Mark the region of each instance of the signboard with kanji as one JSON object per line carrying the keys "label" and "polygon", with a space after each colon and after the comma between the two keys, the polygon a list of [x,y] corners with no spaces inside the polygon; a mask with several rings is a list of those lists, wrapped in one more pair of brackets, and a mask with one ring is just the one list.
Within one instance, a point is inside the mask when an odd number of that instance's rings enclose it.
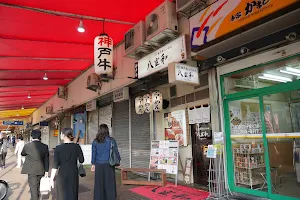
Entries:
{"label": "signboard with kanji", "polygon": [[99,75],[112,75],[113,71],[113,42],[112,38],[105,34],[101,34],[103,35],[97,36],[94,40],[94,61],[95,73],[97,73]]}

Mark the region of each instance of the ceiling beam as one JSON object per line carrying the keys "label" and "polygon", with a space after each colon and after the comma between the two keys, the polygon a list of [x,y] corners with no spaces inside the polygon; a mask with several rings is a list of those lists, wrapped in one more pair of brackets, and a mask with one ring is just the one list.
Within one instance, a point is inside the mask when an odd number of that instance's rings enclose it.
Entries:
{"label": "ceiling beam", "polygon": [[87,44],[89,43],[79,43],[71,42],[55,41],[39,40],[35,40],[22,38],[18,38],[6,37],[0,36],[0,39],[7,40],[12,40],[17,41],[15,40],[22,41],[33,42],[48,43],[64,44],[69,45],[76,45],[89,46],[93,46],[93,43]]}
{"label": "ceiling beam", "polygon": [[[1,103],[16,102],[26,102],[39,103],[43,103],[43,101],[45,101],[49,99],[49,97],[41,98],[42,97],[28,99],[25,95],[24,99],[17,98],[19,99],[15,100],[17,99],[7,100],[2,101],[0,97],[0,106],[1,104]],[[8,105],[6,104],[2,106]]]}
{"label": "ceiling beam", "polygon": [[61,84],[53,84],[49,85],[29,85],[23,86],[25,85],[20,85],[14,86],[16,85],[12,86],[0,86],[0,88],[30,88],[35,87],[33,88],[48,87],[56,86],[58,87],[63,85]]}
{"label": "ceiling beam", "polygon": [[25,73],[40,72],[62,72],[60,73],[69,72],[81,72],[85,70],[71,70],[73,69],[67,70],[63,70],[65,69],[61,70],[34,70],[36,69],[30,70],[31,69],[27,70],[22,70],[24,69],[20,70],[10,70],[0,69],[0,73],[3,72],[20,72]]}
{"label": "ceiling beam", "polygon": [[67,17],[78,20],[83,19],[97,21],[114,23],[119,24],[135,25],[134,24],[133,22],[122,21],[118,20],[108,19],[96,17],[84,15],[74,14],[73,13],[61,12],[52,10],[48,10],[44,9],[36,8],[25,6],[16,5],[5,3],[0,3],[1,6],[4,6],[12,8],[16,8],[26,10],[43,13],[43,14],[47,14],[57,16],[62,16]]}
{"label": "ceiling beam", "polygon": [[[4,78],[4,79],[0,77],[0,81],[36,81],[43,80],[42,78],[26,79],[19,79],[9,78],[11,79],[7,78]],[[58,81],[65,80],[70,81],[74,79],[69,78],[57,78],[53,79],[49,78],[48,80],[54,81]],[[45,81],[47,81],[46,79]]]}
{"label": "ceiling beam", "polygon": [[1,97],[2,97],[1,95],[3,94],[7,95],[5,94],[13,94],[26,93],[24,94],[28,93],[33,94],[36,92],[42,92],[49,93],[50,95],[50,91],[52,95],[52,93],[56,93],[58,91],[56,90],[48,90],[42,89],[38,89],[36,90],[28,90],[18,91],[14,91],[10,92],[12,91],[8,91],[0,92],[0,98]]}
{"label": "ceiling beam", "polygon": [[85,58],[61,58],[45,57],[32,57],[16,56],[0,56],[0,59],[12,59],[29,60],[43,60],[60,61],[69,61],[73,60],[82,61],[93,61],[92,57],[91,59]]}
{"label": "ceiling beam", "polygon": [[29,93],[31,97],[47,96],[51,97],[56,93],[47,93],[39,94],[35,94],[31,92],[27,93],[19,94],[14,94],[13,96],[9,95],[11,96],[4,96],[3,94],[3,97],[1,92],[0,97],[0,99],[10,98],[19,97],[27,97],[27,96]]}

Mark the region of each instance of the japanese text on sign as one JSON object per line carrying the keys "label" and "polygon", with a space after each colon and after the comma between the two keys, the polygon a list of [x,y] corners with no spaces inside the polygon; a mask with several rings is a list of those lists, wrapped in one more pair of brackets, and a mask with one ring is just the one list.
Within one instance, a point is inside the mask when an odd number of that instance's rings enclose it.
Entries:
{"label": "japanese text on sign", "polygon": [[94,41],[94,57],[95,73],[100,74],[112,74],[113,70],[113,42],[112,38],[106,35],[100,35],[102,36],[97,36]]}

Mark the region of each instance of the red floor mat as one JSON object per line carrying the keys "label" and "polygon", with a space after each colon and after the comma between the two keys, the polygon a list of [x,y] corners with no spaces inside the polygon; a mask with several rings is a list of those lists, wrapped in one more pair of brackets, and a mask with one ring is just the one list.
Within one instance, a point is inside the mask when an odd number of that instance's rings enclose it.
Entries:
{"label": "red floor mat", "polygon": [[177,187],[173,185],[170,185],[163,188],[162,187],[148,186],[144,186],[131,189],[131,191],[145,197],[149,198],[153,200],[203,200],[207,198],[209,194],[208,192],[199,190],[192,188],[187,187],[178,185]]}

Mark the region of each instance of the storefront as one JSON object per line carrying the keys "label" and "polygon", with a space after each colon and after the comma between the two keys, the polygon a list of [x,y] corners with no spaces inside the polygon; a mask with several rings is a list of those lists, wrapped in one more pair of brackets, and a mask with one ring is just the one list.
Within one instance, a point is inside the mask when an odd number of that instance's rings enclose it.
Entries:
{"label": "storefront", "polygon": [[220,101],[224,107],[220,110],[223,114],[222,121],[226,138],[226,150],[228,183],[231,191],[269,198],[273,200],[280,199],[300,199],[300,194],[299,190],[300,184],[300,123],[300,92],[300,55],[299,42],[297,42],[280,48],[225,65],[218,68],[218,72],[220,81],[220,92],[221,96]]}
{"label": "storefront", "polygon": [[79,106],[71,111],[70,110],[71,114],[72,125],[74,137],[79,139],[79,143],[81,144],[85,144],[87,134],[86,133],[87,116],[87,112],[85,110],[85,106]]}

